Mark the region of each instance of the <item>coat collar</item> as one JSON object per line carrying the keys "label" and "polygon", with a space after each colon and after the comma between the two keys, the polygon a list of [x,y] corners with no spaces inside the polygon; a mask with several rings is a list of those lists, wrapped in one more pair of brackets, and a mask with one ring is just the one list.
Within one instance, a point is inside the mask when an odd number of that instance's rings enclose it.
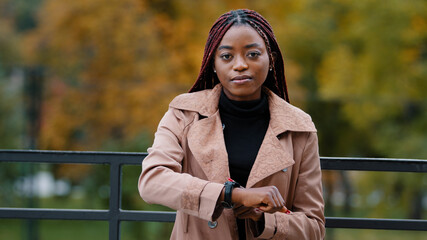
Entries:
{"label": "coat collar", "polygon": [[[188,145],[195,158],[199,163],[207,177],[211,181],[222,183],[230,176],[228,161],[228,157],[224,141],[221,121],[218,109],[218,104],[222,86],[219,84],[213,89],[179,95],[171,102],[170,107],[184,110],[197,112],[205,117],[194,123],[188,133]],[[294,164],[292,146],[292,142],[283,142],[278,139],[279,135],[287,131],[310,132],[316,131],[310,117],[301,110],[289,104],[268,89],[264,88],[269,100],[270,120],[269,126],[249,176],[246,186],[251,187],[263,179],[274,173],[284,169]]]}
{"label": "coat collar", "polygon": [[[284,100],[265,87],[262,89],[268,96],[270,116],[271,121],[270,122],[271,127],[277,136],[287,131],[306,132],[316,132],[316,129],[312,121],[310,116],[298,108],[288,103]],[[198,92],[182,94],[178,96],[170,103],[170,107],[185,110],[197,112],[201,115],[209,117],[215,114],[218,110],[218,106],[220,95],[222,88],[222,84],[217,84],[213,89],[203,90]]]}

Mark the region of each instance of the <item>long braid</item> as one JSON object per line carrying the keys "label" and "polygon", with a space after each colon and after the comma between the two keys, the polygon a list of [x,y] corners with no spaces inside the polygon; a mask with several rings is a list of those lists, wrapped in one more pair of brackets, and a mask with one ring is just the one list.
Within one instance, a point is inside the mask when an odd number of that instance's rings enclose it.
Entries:
{"label": "long braid", "polygon": [[222,15],[214,24],[209,33],[209,36],[206,44],[205,49],[204,55],[201,68],[198,79],[190,91],[190,92],[197,91],[205,89],[213,88],[216,83],[210,83],[213,85],[207,85],[209,84],[208,80],[214,81],[213,78],[213,74],[212,69],[208,69],[213,66],[210,62],[212,61],[212,56],[211,56],[214,52],[216,47],[219,43],[228,28],[224,29],[227,25],[226,20],[227,22],[227,14]]}
{"label": "long braid", "polygon": [[[272,52],[276,52],[276,63],[272,65],[272,70],[275,80],[274,84],[280,94],[277,94],[289,102],[289,98],[288,94],[286,81],[284,71],[284,67],[282,55],[276,39],[273,32],[271,25],[260,15],[255,13],[253,17],[263,24],[259,24],[259,27],[262,28],[262,35],[260,32],[260,35],[267,39],[266,44],[267,47],[270,52],[270,56],[272,60]],[[278,75],[279,77],[283,76],[283,79],[277,79]],[[271,44],[274,46],[272,50]],[[267,33],[268,37],[264,35]],[[277,68],[276,66],[282,66]]]}
{"label": "long braid", "polygon": [[[248,21],[248,22],[258,33],[264,40],[265,41],[268,54],[269,54],[270,64],[269,69],[270,67],[272,71],[276,71],[273,63],[273,56],[269,42],[267,37],[263,31],[252,21]],[[268,86],[272,84],[270,82],[266,82],[265,84],[270,88],[274,89],[275,91],[273,92],[278,92],[279,94],[281,93],[279,89],[279,87],[277,83],[277,78],[275,74],[273,73],[274,82],[272,86]],[[267,80],[265,81],[271,81],[269,77],[267,75]],[[285,96],[279,96],[283,98]]]}
{"label": "long braid", "polygon": [[[254,28],[264,40],[267,48],[271,65],[271,69],[264,84],[268,88],[282,98],[289,102],[287,87],[284,72],[284,65],[282,55],[276,39],[273,32],[272,28],[265,18],[256,12],[251,10],[243,9],[228,12],[220,16],[215,22],[209,32],[208,38],[205,47],[203,59],[198,78],[192,87],[189,92],[193,92],[213,88],[219,81],[217,77],[213,72],[213,62],[214,54],[221,40],[230,27],[234,25],[242,25],[246,24]],[[275,55],[273,58],[273,52]]]}

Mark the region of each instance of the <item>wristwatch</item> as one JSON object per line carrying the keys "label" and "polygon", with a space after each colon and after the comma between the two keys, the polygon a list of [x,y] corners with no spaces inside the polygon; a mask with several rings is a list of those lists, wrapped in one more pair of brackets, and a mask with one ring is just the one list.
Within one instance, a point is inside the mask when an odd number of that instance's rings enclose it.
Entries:
{"label": "wristwatch", "polygon": [[231,200],[232,198],[232,190],[236,187],[240,187],[240,184],[231,179],[228,179],[228,181],[224,183],[225,188],[224,195],[224,201],[221,202],[221,205],[225,208],[233,208],[233,204]]}

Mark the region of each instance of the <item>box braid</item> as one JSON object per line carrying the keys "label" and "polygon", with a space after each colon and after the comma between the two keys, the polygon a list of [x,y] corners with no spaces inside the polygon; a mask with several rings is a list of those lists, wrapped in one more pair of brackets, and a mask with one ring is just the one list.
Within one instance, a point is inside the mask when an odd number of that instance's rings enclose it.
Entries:
{"label": "box braid", "polygon": [[[264,40],[268,51],[270,62],[270,70],[264,83],[264,85],[276,94],[288,102],[289,100],[284,72],[284,65],[282,55],[271,26],[260,14],[254,11],[245,9],[241,9],[228,12],[220,16],[213,25],[210,31],[205,47],[202,64],[198,78],[192,87],[189,92],[194,92],[206,89],[210,89],[220,82],[213,70],[214,54],[223,37],[231,26],[244,25],[248,25],[254,28]],[[276,56],[273,58],[273,53]]]}

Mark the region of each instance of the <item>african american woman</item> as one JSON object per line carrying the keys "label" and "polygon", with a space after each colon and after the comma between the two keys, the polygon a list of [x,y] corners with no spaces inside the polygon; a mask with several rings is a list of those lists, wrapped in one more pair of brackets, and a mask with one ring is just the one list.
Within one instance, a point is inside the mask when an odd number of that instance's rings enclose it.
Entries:
{"label": "african american woman", "polygon": [[178,96],[170,103],[169,108],[159,124],[152,147],[148,148],[148,156],[142,161],[142,171],[138,184],[140,195],[146,202],[165,205],[178,211],[170,239],[212,239],[216,240],[239,239],[305,239],[310,240],[323,239],[325,234],[321,174],[316,129],[309,115],[289,104],[289,98],[285,79],[283,58],[271,26],[259,13],[249,10],[235,10],[224,14],[215,22],[209,33],[199,76],[189,92]]}

